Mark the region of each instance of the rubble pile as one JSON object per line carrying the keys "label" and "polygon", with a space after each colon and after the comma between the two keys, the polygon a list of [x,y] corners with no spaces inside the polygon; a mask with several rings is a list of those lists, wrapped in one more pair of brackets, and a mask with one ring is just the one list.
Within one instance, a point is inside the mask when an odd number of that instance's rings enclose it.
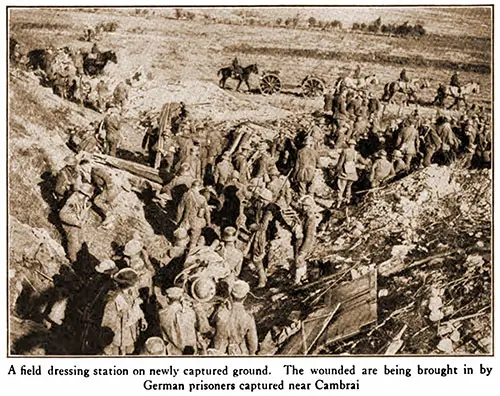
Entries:
{"label": "rubble pile", "polygon": [[[402,348],[398,353],[491,353],[489,310],[491,290],[490,278],[491,274],[491,174],[489,170],[465,170],[453,167],[432,166],[366,195],[365,202],[346,215],[335,216],[322,236],[316,259],[334,273],[346,271],[350,274],[345,280],[356,279],[376,267],[379,280],[378,302],[379,306],[378,325],[373,329],[350,340],[327,349],[327,353],[380,353],[390,349],[385,339],[396,336],[398,330],[405,326]],[[383,338],[374,337],[374,331]],[[387,334],[389,327],[394,334]]]}

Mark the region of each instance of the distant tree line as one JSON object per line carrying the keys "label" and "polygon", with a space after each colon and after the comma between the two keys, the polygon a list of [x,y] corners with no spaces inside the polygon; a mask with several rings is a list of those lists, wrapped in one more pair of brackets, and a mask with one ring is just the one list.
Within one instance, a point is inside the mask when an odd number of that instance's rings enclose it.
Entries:
{"label": "distant tree line", "polygon": [[318,20],[312,16],[307,19],[303,18],[298,14],[292,17],[282,18],[278,18],[274,20],[261,18],[259,13],[252,10],[236,10],[232,13],[235,17],[218,18],[207,14],[196,14],[190,11],[184,9],[176,8],[174,11],[174,19],[181,20],[194,20],[199,19],[207,22],[232,25],[244,25],[270,27],[280,27],[292,29],[304,29],[327,30],[338,30],[343,28],[342,22],[335,20]]}
{"label": "distant tree line", "polygon": [[380,33],[401,36],[420,37],[425,35],[426,31],[422,23],[418,23],[414,25],[410,25],[408,21],[404,22],[405,23],[399,25],[395,24],[382,24],[381,16],[374,21],[368,24],[364,23],[357,23],[357,22],[352,25],[352,30],[358,31],[362,31],[372,33]]}

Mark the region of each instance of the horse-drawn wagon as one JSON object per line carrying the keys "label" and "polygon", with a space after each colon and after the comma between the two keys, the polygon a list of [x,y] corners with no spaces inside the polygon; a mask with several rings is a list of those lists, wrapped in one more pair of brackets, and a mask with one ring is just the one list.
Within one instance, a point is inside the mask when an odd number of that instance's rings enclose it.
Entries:
{"label": "horse-drawn wagon", "polygon": [[325,90],[325,83],[323,79],[314,75],[307,75],[299,85],[287,85],[282,82],[279,76],[279,71],[266,71],[260,78],[259,86],[261,94],[270,95],[281,92],[283,88],[291,89],[295,89],[299,88],[302,96],[309,97],[313,97],[322,96]]}

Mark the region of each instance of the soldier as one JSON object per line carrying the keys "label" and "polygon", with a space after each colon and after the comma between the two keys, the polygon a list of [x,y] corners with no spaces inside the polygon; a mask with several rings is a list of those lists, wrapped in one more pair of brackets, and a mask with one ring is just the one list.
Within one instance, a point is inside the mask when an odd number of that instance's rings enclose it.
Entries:
{"label": "soldier", "polygon": [[359,140],[360,138],[365,137],[365,136],[368,131],[369,124],[367,119],[362,116],[358,115],[355,120],[350,137],[351,138],[355,140]]}
{"label": "soldier", "polygon": [[248,157],[251,147],[249,144],[243,144],[239,151],[236,154],[233,160],[234,168],[239,174],[239,182],[243,184],[247,184],[250,178],[250,174],[248,161]]}
{"label": "soldier", "polygon": [[423,143],[425,154],[424,152],[423,166],[426,167],[430,166],[432,161],[433,155],[441,148],[442,142],[440,136],[438,135],[434,126],[435,121],[436,120],[432,119],[426,122],[425,122],[422,128],[422,133],[423,135],[421,139]]}
{"label": "soldier", "polygon": [[206,139],[200,151],[201,163],[201,169],[203,178],[208,177],[208,179],[211,183],[212,180],[216,158],[221,154],[223,148],[224,140],[219,131],[214,129],[210,129],[206,136]]}
{"label": "soldier", "polygon": [[147,255],[143,248],[143,244],[141,240],[134,238],[125,245],[123,253],[124,255],[125,261],[129,267],[136,271],[138,279],[134,287],[139,291],[144,288],[147,295],[151,295],[153,288],[153,275],[155,271],[149,260]]}
{"label": "soldier", "polygon": [[270,167],[274,164],[274,160],[272,156],[268,153],[268,147],[267,143],[263,141],[260,145],[259,150],[260,154],[256,160],[254,166],[254,171],[253,173],[255,178],[259,178],[263,180],[266,184],[269,180],[269,174],[268,174]]}
{"label": "soldier", "polygon": [[395,175],[395,171],[391,162],[387,160],[387,154],[385,150],[381,150],[377,155],[378,159],[374,161],[370,174],[369,179],[372,188],[375,188],[391,180]]}
{"label": "soldier", "polygon": [[193,173],[189,164],[184,162],[181,166],[178,172],[174,177],[169,183],[162,187],[160,193],[166,195],[168,199],[173,199],[172,192],[177,189],[182,188],[184,192],[190,189],[196,177],[193,177]]}
{"label": "soldier", "polygon": [[348,100],[347,108],[347,112],[352,116],[358,115],[360,113],[362,106],[362,100],[359,94],[359,93],[356,92],[352,98],[353,99]]}
{"label": "soldier", "polygon": [[407,76],[406,68],[405,70],[404,67],[400,73],[399,77],[399,81],[406,83],[410,82],[409,81],[409,78]]}
{"label": "soldier", "polygon": [[407,169],[406,163],[405,163],[403,159],[403,155],[399,150],[395,150],[392,154],[393,161],[392,164],[395,172],[397,176],[398,175],[406,171]]}
{"label": "soldier", "polygon": [[93,167],[91,171],[91,180],[93,185],[96,189],[96,195],[93,201],[96,207],[100,210],[100,214],[103,219],[101,226],[102,228],[107,229],[111,228],[115,219],[114,214],[113,216],[114,203],[120,192],[120,187],[114,184],[106,169],[102,167]]}
{"label": "soldier", "polygon": [[436,104],[436,105],[440,107],[444,107],[444,101],[446,97],[446,88],[445,84],[441,83],[440,83],[438,88],[436,97],[435,98],[431,104],[432,105]]}
{"label": "soldier", "polygon": [[213,345],[219,354],[236,355],[255,355],[258,348],[258,340],[256,326],[253,316],[246,311],[243,303],[250,289],[248,283],[237,279],[231,291],[232,303],[227,305],[223,305],[217,312],[215,318],[215,333],[213,341]]}
{"label": "soldier", "polygon": [[192,355],[197,353],[197,318],[194,309],[190,306],[185,298],[183,289],[176,287],[172,287],[166,290],[166,296],[169,304],[159,311],[159,317],[163,338],[166,344],[167,355],[183,355],[188,354]]}
{"label": "soldier", "polygon": [[101,52],[96,42],[94,42],[90,53],[94,55],[93,59],[95,59]]}
{"label": "soldier", "polygon": [[305,142],[305,146],[298,151],[296,160],[294,177],[299,186],[299,192],[301,195],[308,194],[312,194],[313,183],[317,164],[317,153],[312,147],[314,142],[313,142],[312,138],[308,137]]}
{"label": "soldier", "polygon": [[107,86],[104,80],[102,79],[97,83],[96,87],[97,99],[97,108],[100,113],[104,112],[106,108],[106,103],[109,91]]}
{"label": "soldier", "polygon": [[76,49],[78,50],[71,51],[71,58],[76,69],[76,72],[78,76],[83,76],[84,74],[84,68],[83,66],[84,62],[83,55],[81,49]]}
{"label": "soldier", "polygon": [[437,128],[437,133],[441,139],[441,149],[446,163],[448,164],[455,160],[455,153],[460,146],[460,140],[456,136],[451,126],[449,117],[445,116],[441,120],[441,124]]}
{"label": "soldier", "polygon": [[113,92],[113,96],[114,102],[119,108],[122,115],[125,110],[126,106],[128,102],[131,83],[130,79],[126,79],[125,82],[121,81],[115,88]]}
{"label": "soldier", "polygon": [[234,171],[231,179],[222,191],[222,193],[219,198],[220,205],[219,218],[221,228],[228,226],[235,226],[238,228],[244,226],[246,219],[244,212],[244,204],[247,199],[247,194],[246,186],[239,182],[239,172]]}
{"label": "soldier", "polygon": [[116,157],[117,149],[121,139],[121,135],[120,133],[122,121],[118,110],[115,105],[109,104],[108,110],[106,115],[104,119],[103,126],[106,133],[106,154]]}
{"label": "soldier", "polygon": [[355,69],[353,74],[353,78],[357,80],[361,78],[361,66],[358,64]]}
{"label": "soldier", "polygon": [[124,268],[114,275],[114,279],[119,286],[118,290],[112,293],[109,297],[104,310],[101,326],[110,328],[114,334],[113,342],[104,349],[104,354],[114,356],[132,354],[135,349],[135,344],[139,336],[140,331],[146,330],[147,324],[143,312],[140,307],[142,301],[137,293],[137,289],[134,286],[139,278],[138,274],[131,268]]}
{"label": "soldier", "polygon": [[169,251],[169,258],[174,259],[183,256],[186,251],[187,247],[189,244],[189,235],[186,229],[181,226],[174,231],[173,235],[174,239],[174,243],[173,247]]}
{"label": "soldier", "polygon": [[336,94],[333,99],[333,104],[332,108],[333,114],[337,129],[343,127],[349,119],[349,113],[347,112],[346,105],[347,98],[346,97],[347,93],[347,89],[340,89],[339,93]]}
{"label": "soldier", "polygon": [[60,202],[64,202],[78,187],[81,182],[80,174],[78,168],[78,161],[74,155],[70,155],[65,158],[64,161],[66,164],[58,173],[56,179],[55,186],[55,190],[54,190],[56,197]]}
{"label": "soldier", "polygon": [[70,262],[75,262],[77,258],[77,254],[80,250],[83,244],[82,235],[82,229],[86,222],[91,205],[89,201],[93,194],[93,188],[91,184],[83,183],[78,188],[67,200],[66,202],[59,212],[59,217],[66,235],[67,245],[67,256]]}
{"label": "soldier", "polygon": [[216,165],[214,173],[215,184],[219,187],[219,189],[226,185],[232,174],[234,170],[234,168],[231,162],[231,155],[227,152],[222,155],[221,161]]}
{"label": "soldier", "polygon": [[[195,136],[192,134],[188,134],[187,128],[183,127],[178,129],[179,131],[175,138],[175,145],[178,149],[177,156],[177,161],[174,167],[174,172],[177,172],[181,165],[186,162],[186,160],[191,153],[194,145],[194,142],[191,136]],[[184,124],[184,120],[181,124]]]}
{"label": "soldier", "polygon": [[305,217],[302,224],[297,236],[297,245],[295,261],[295,268],[294,281],[295,285],[299,285],[307,276],[307,264],[306,260],[315,248],[317,224],[314,199],[310,196],[304,196],[302,203],[302,207]]}
{"label": "soldier", "polygon": [[252,261],[258,272],[258,283],[257,288],[264,288],[267,282],[267,275],[264,266],[264,262],[267,252],[267,234],[270,222],[273,220],[273,214],[269,207],[269,205],[273,199],[272,193],[266,189],[259,189],[259,198],[256,217],[256,222],[249,229],[254,232],[253,239],[251,246],[251,251]]}
{"label": "soldier", "polygon": [[374,96],[372,92],[369,92],[368,97],[368,111],[370,115],[373,115],[378,116],[381,110],[382,110],[382,106],[378,98]]}
{"label": "soldier", "polygon": [[407,167],[409,170],[413,159],[416,155],[419,150],[419,144],[420,142],[418,130],[415,128],[414,123],[409,119],[407,119],[402,130],[400,132],[397,139],[396,143],[396,147],[403,153]]}
{"label": "soldier", "polygon": [[185,228],[190,234],[189,252],[191,252],[197,245],[203,229],[211,224],[210,210],[206,198],[200,193],[201,185],[200,180],[195,180],[190,190],[185,193],[177,209],[177,223],[181,227]]}
{"label": "soldier", "polygon": [[347,147],[347,142],[352,134],[352,127],[351,122],[346,122],[343,126],[338,128],[336,131],[336,139],[334,147],[336,149],[342,149]]}
{"label": "soldier", "polygon": [[332,114],[333,102],[334,95],[332,89],[328,89],[324,95],[323,97],[324,101],[324,103],[323,110],[325,114],[330,115]]}
{"label": "soldier", "polygon": [[276,167],[272,167],[270,171],[270,175],[271,179],[266,187],[272,192],[273,196],[273,200],[278,206],[283,207],[288,207],[290,203],[292,198],[292,194],[289,181],[287,176],[281,174]]}
{"label": "soldier", "polygon": [[199,153],[199,146],[193,145],[190,149],[188,154],[183,160],[178,162],[178,167],[182,167],[183,165],[188,164],[191,172],[192,176],[197,179],[202,180],[202,170],[201,161]]}
{"label": "soldier", "polygon": [[240,65],[237,57],[235,57],[232,62],[232,64],[233,72],[236,78],[237,78],[241,75],[242,71],[242,67]]}
{"label": "soldier", "polygon": [[337,166],[337,170],[338,178],[337,182],[339,190],[338,193],[338,199],[337,208],[339,208],[343,200],[344,192],[346,196],[345,201],[349,204],[351,197],[351,189],[352,185],[358,178],[356,167],[359,160],[359,153],[355,150],[356,142],[353,138],[348,141],[348,147],[343,150],[340,156]]}
{"label": "soldier", "polygon": [[460,83],[459,76],[459,72],[457,71],[455,71],[451,77],[450,82],[450,86],[454,86],[455,87],[460,88],[461,84]]}
{"label": "soldier", "polygon": [[237,232],[236,228],[232,227],[226,227],[223,232],[222,238],[223,244],[220,248],[219,253],[224,259],[227,267],[231,272],[231,279],[229,283],[231,287],[235,277],[236,279],[240,274],[242,267],[244,257],[242,252],[237,248],[236,249],[235,243],[237,239]]}

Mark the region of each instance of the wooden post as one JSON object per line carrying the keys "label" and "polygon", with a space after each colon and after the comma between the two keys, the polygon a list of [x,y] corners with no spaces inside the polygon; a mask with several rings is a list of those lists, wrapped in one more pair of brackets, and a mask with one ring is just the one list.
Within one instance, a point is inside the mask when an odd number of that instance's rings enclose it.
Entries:
{"label": "wooden post", "polygon": [[155,159],[154,165],[154,169],[158,169],[160,165],[162,158],[162,152],[164,149],[164,135],[168,132],[170,132],[171,123],[170,102],[164,105],[160,114],[158,133],[157,149]]}

